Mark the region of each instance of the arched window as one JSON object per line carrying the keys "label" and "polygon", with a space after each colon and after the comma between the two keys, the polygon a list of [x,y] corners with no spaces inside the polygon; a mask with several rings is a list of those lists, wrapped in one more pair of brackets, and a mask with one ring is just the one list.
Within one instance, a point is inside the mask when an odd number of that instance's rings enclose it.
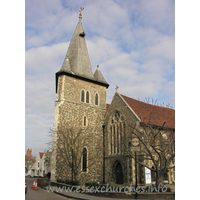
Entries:
{"label": "arched window", "polygon": [[85,172],[87,171],[87,150],[85,147],[83,150],[83,155],[82,159],[83,157],[82,162],[82,171]]}
{"label": "arched window", "polygon": [[82,90],[81,95],[81,102],[84,102],[84,98],[85,94],[84,90]]}
{"label": "arched window", "polygon": [[112,154],[117,154],[124,153],[125,151],[126,132],[125,128],[125,123],[124,118],[119,111],[116,111],[110,118],[111,125],[110,128],[108,139],[110,143],[109,149],[109,153]]}
{"label": "arched window", "polygon": [[83,124],[85,127],[87,123],[86,119],[87,121],[86,116],[84,116],[84,120]]}
{"label": "arched window", "polygon": [[89,92],[87,90],[86,95],[86,103],[89,103]]}
{"label": "arched window", "polygon": [[96,94],[95,97],[95,105],[98,105],[98,94]]}
{"label": "arched window", "polygon": [[114,124],[113,129],[114,135],[113,133],[114,137],[114,155],[116,152],[116,139],[115,130],[115,126]]}

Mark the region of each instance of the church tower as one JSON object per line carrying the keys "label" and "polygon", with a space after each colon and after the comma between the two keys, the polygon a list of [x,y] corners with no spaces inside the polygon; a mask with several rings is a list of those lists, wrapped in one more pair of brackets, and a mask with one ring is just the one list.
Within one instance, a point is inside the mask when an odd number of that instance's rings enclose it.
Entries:
{"label": "church tower", "polygon": [[[81,20],[82,16],[81,12],[83,8],[80,9],[79,20],[69,45],[62,67],[56,74],[56,89],[57,97],[55,103],[53,135],[53,142],[51,168],[51,180],[55,181],[59,179],[72,179],[74,175],[79,182],[80,183],[95,181],[102,182],[103,172],[103,125],[106,109],[106,89],[110,86],[105,80],[98,66],[94,74],[93,74],[85,39],[86,34],[83,28]],[[65,142],[63,142],[63,138],[67,138]],[[63,135],[60,135],[61,131]]]}

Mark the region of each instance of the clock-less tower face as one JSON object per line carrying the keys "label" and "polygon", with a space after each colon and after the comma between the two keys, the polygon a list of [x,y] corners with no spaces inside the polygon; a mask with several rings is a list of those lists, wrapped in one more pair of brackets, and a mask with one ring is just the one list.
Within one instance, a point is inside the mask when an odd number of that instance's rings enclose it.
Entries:
{"label": "clock-less tower face", "polygon": [[[52,180],[56,180],[62,177],[69,180],[71,176],[71,167],[64,164],[62,151],[58,145],[61,141],[59,138],[59,131],[64,130],[64,132],[69,129],[73,130],[73,134],[77,134],[80,129],[81,131],[80,137],[82,142],[82,149],[75,146],[72,148],[79,149],[80,154],[77,153],[77,158],[80,163],[78,177],[79,183],[84,182],[97,181],[102,182],[102,164],[103,160],[102,156],[103,140],[103,126],[106,109],[106,90],[109,86],[105,80],[98,66],[94,74],[93,74],[87,49],[85,38],[85,32],[82,27],[81,18],[79,18],[79,21],[73,35],[65,58],[62,67],[56,74],[56,88],[57,98],[55,102],[54,127],[54,144],[52,156]],[[84,159],[82,152],[84,148]],[[101,148],[101,153],[97,150]],[[84,167],[84,171],[81,171]]]}

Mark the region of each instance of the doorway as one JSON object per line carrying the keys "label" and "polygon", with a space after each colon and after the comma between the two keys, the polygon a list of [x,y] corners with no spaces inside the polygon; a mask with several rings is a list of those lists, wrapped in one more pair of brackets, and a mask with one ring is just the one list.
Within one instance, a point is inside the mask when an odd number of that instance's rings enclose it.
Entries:
{"label": "doorway", "polygon": [[115,174],[116,180],[116,184],[123,184],[123,172],[121,164],[118,162],[115,167]]}

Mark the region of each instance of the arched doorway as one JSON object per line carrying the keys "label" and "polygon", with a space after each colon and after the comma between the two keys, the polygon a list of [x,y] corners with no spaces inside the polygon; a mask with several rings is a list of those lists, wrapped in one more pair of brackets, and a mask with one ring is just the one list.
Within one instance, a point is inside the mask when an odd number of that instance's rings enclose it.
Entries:
{"label": "arched doorway", "polygon": [[115,166],[115,170],[116,184],[123,184],[123,172],[121,164],[118,162],[117,163]]}

